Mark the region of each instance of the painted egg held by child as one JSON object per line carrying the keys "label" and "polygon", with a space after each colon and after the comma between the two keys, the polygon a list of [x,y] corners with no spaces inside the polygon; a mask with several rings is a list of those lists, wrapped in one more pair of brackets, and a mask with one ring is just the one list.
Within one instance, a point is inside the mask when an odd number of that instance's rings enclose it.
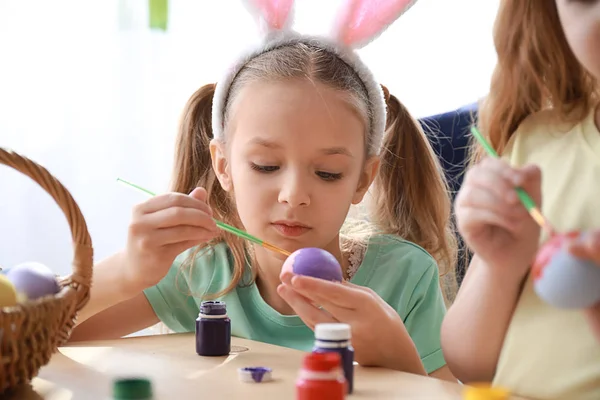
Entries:
{"label": "painted egg held by child", "polygon": [[17,304],[17,293],[15,288],[8,278],[0,274],[0,307],[4,307],[13,306]]}
{"label": "painted egg held by child", "polygon": [[600,302],[600,266],[590,261],[581,259],[570,254],[565,247],[566,242],[577,238],[580,233],[572,232],[564,235],[556,235],[543,245],[538,253],[533,268],[534,289],[540,298],[547,303],[558,308],[570,308],[574,309],[590,307]]}
{"label": "painted egg held by child", "polygon": [[330,253],[322,249],[316,248],[302,248],[292,253],[285,261],[282,270],[282,274],[289,272],[300,275],[304,275],[339,282],[343,280],[343,276],[341,266],[335,257]]}
{"label": "painted egg held by child", "polygon": [[55,294],[61,289],[53,272],[48,268],[42,264],[33,262],[27,262],[15,266],[11,268],[6,272],[6,276],[16,288],[17,292],[21,293],[31,300],[45,296]]}

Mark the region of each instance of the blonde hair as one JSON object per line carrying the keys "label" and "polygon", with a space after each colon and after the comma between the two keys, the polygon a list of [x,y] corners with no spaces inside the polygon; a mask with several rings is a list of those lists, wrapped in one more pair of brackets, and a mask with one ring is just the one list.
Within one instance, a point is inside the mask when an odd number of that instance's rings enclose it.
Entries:
{"label": "blonde hair", "polygon": [[[453,272],[456,258],[456,242],[450,219],[451,206],[447,187],[437,158],[420,126],[401,103],[384,88],[388,110],[386,133],[381,158],[381,167],[373,186],[374,207],[369,219],[378,232],[397,235],[422,247],[434,257],[443,272]],[[225,134],[231,107],[241,89],[251,82],[266,80],[309,79],[348,94],[348,100],[364,118],[371,118],[366,89],[354,70],[334,54],[320,48],[301,43],[294,43],[265,52],[248,62],[239,73],[232,84],[225,109]],[[202,87],[194,93],[187,103],[182,117],[177,140],[172,190],[188,194],[197,186],[205,187],[208,192],[209,205],[213,209],[214,217],[234,226],[242,227],[233,200],[221,187],[213,172],[209,144],[213,137],[211,126],[211,110],[215,84],[209,84]],[[234,265],[232,281],[223,291],[205,297],[216,298],[232,291],[240,282],[245,275],[251,249],[245,241],[225,233],[215,241],[225,241],[232,252]],[[209,248],[214,242],[197,248],[190,257],[191,261],[202,248]],[[371,138],[366,136],[365,152],[369,147]],[[256,278],[256,271],[251,265],[252,281]]]}
{"label": "blonde hair", "polygon": [[[597,82],[580,64],[569,46],[563,31],[555,2],[544,0],[502,0],[500,4],[494,27],[494,41],[498,60],[492,77],[489,94],[481,103],[478,118],[478,125],[493,147],[501,154],[520,124],[530,115],[549,108],[553,110],[561,122],[579,122],[599,99]],[[483,154],[483,150],[477,146],[473,152],[473,161],[479,159]]]}

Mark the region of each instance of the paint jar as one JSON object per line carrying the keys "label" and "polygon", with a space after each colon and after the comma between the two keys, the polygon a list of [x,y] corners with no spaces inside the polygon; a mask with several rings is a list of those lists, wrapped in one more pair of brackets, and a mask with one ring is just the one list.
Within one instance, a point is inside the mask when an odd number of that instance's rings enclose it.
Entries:
{"label": "paint jar", "polygon": [[341,358],[338,352],[327,352],[325,353],[309,353],[304,357],[302,367],[296,382],[296,400],[340,400],[345,398],[347,389],[346,388],[347,384],[341,368]]}
{"label": "paint jar", "polygon": [[199,316],[196,320],[196,351],[199,356],[223,356],[228,355],[230,351],[231,335],[231,322],[227,315],[225,302],[219,301],[205,301],[201,303]]}
{"label": "paint jar", "polygon": [[498,387],[493,387],[487,383],[472,383],[464,386],[463,393],[463,400],[508,400],[509,396],[509,391],[505,389]]}
{"label": "paint jar", "polygon": [[353,393],[354,350],[351,344],[351,330],[350,325],[342,323],[323,323],[315,325],[315,341],[313,351],[317,353],[332,352],[338,353],[341,358],[341,362],[347,384],[347,393]]}
{"label": "paint jar", "polygon": [[119,400],[153,400],[153,395],[152,384],[150,380],[142,377],[130,377],[126,378],[118,378],[113,381],[112,399]]}

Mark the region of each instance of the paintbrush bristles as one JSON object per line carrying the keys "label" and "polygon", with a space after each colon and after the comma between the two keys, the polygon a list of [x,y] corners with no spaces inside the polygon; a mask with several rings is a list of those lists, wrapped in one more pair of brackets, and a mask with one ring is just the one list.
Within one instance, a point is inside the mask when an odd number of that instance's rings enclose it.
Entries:
{"label": "paintbrush bristles", "polygon": [[291,253],[278,247],[266,242],[263,242],[263,247],[273,251],[278,252],[281,254],[286,256],[290,256],[291,254]]}

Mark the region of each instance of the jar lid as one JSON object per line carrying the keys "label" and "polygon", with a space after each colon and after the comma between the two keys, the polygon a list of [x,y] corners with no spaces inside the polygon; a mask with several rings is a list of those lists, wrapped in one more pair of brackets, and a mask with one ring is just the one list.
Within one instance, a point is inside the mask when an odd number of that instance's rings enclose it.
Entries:
{"label": "jar lid", "polygon": [[315,329],[315,338],[318,340],[351,340],[351,329],[349,324],[341,323],[322,323],[320,324],[316,324]]}
{"label": "jar lid", "polygon": [[123,400],[146,400],[152,398],[152,386],[150,380],[143,378],[123,378],[117,379],[113,382],[113,398]]}
{"label": "jar lid", "polygon": [[200,306],[200,314],[209,315],[226,315],[226,303],[222,301],[203,301]]}
{"label": "jar lid", "polygon": [[310,353],[305,356],[303,360],[303,368],[310,371],[327,372],[340,368],[341,364],[341,357],[339,353],[335,352],[330,352],[318,353]]}
{"label": "jar lid", "polygon": [[491,385],[483,383],[476,384],[471,384],[464,387],[463,394],[463,400],[507,400],[509,395],[508,390],[498,387],[492,387]]}

